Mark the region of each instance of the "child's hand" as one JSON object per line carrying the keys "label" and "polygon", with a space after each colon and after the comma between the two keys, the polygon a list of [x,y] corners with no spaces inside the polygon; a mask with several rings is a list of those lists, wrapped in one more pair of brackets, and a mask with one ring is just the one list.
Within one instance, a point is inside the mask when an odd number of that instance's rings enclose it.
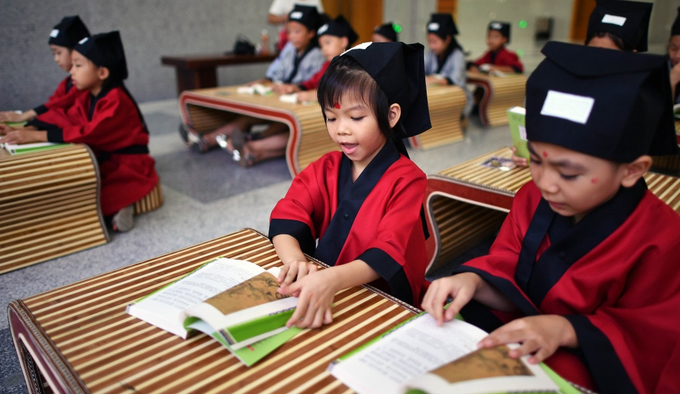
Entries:
{"label": "child's hand", "polygon": [[47,133],[44,131],[37,131],[26,129],[8,129],[4,128],[4,132],[1,128],[0,133],[5,135],[0,139],[0,143],[21,144],[36,142],[47,142]]}
{"label": "child's hand", "polygon": [[510,149],[513,153],[512,156],[512,160],[515,165],[521,167],[528,167],[529,165],[529,159],[524,158],[516,155],[516,148],[513,146],[511,146]]}
{"label": "child's hand", "polygon": [[15,130],[14,128],[6,124],[0,124],[0,136],[4,136],[5,135],[10,131]]}
{"label": "child's hand", "polygon": [[468,72],[476,73],[480,73],[480,69],[475,63],[471,64],[468,70]]}
{"label": "child's hand", "polygon": [[283,264],[281,268],[278,280],[281,285],[282,289],[293,283],[296,279],[299,280],[307,275],[317,271],[318,267],[314,264],[310,263],[305,260],[294,260]]}
{"label": "child's hand", "polygon": [[424,78],[426,78],[426,84],[429,85],[444,85],[448,84],[448,81],[440,76],[432,75],[428,75]]}
{"label": "child's hand", "polygon": [[17,113],[13,111],[2,111],[4,112],[0,112],[0,122],[19,122],[25,120],[23,119],[22,118],[22,114]]}
{"label": "child's hand", "polygon": [[528,354],[533,354],[527,361],[532,364],[536,364],[545,360],[555,352],[560,346],[574,348],[578,347],[578,340],[574,329],[570,322],[562,316],[556,315],[542,315],[522,318],[514,320],[500,327],[479,342],[478,348],[488,348],[507,343],[521,343],[520,347],[511,350],[509,354],[511,358],[518,358]]}
{"label": "child's hand", "polygon": [[295,312],[286,324],[289,327],[295,325],[300,328],[317,328],[323,325],[332,323],[332,312],[331,308],[335,293],[340,289],[336,288],[337,282],[334,278],[333,268],[328,268],[308,275],[289,286],[286,290],[290,294],[295,293],[299,293],[299,298]]}
{"label": "child's hand", "polygon": [[310,102],[315,101],[317,100],[316,91],[300,91],[298,94],[297,99],[298,97],[298,102],[302,103],[305,102]]}
{"label": "child's hand", "polygon": [[[452,320],[467,303],[472,299],[482,280],[477,274],[471,273],[462,273],[455,275],[435,280],[430,286],[422,302],[422,308],[434,317],[438,325],[444,324],[443,322]],[[443,308],[448,297],[453,297],[453,301],[449,307],[445,310]]]}
{"label": "child's hand", "polygon": [[288,94],[296,92],[300,90],[298,86],[293,84],[283,84],[279,85],[276,85],[272,86],[272,91],[277,94]]}

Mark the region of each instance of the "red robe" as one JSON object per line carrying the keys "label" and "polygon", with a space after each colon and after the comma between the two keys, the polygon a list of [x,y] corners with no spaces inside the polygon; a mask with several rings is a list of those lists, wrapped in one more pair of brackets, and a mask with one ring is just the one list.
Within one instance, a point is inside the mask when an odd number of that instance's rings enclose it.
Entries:
{"label": "red robe", "polygon": [[503,46],[496,52],[488,51],[481,57],[474,62],[477,66],[481,66],[483,64],[489,64],[503,66],[509,66],[513,68],[517,73],[523,73],[523,65],[519,59],[516,53],[508,50]]}
{"label": "red robe", "polygon": [[[66,117],[47,129],[48,141],[56,142],[82,143],[89,146],[98,158],[101,181],[101,201],[102,211],[105,216],[113,215],[121,209],[136,202],[148,194],[158,184],[158,176],[155,170],[155,161],[149,156],[147,147],[149,136],[141,115],[134,101],[123,86],[119,85],[102,92],[95,98],[88,92],[78,95],[73,105],[66,111]],[[91,118],[90,113],[91,100],[97,100]]]}
{"label": "red robe", "polygon": [[341,152],[327,153],[296,176],[286,196],[278,202],[271,214],[269,234],[270,238],[280,234],[290,234],[298,240],[303,251],[331,265],[344,264],[360,258],[380,275],[380,279],[371,284],[413,305],[420,306],[421,296],[428,286],[424,276],[428,262],[425,246],[425,236],[420,215],[426,184],[426,176],[412,161],[399,153],[394,145],[388,142],[353,184],[351,178],[351,161]]}
{"label": "red robe", "polygon": [[[488,255],[468,261],[455,272],[475,272],[499,289],[521,309],[522,313],[513,315],[492,311],[474,302],[464,309],[463,317],[489,331],[508,321],[525,315],[554,314],[565,316],[575,329],[580,347],[577,351],[559,350],[545,362],[566,379],[601,393],[665,393],[663,387],[680,388],[677,384],[680,370],[680,278],[678,274],[680,245],[680,216],[645,188],[643,181],[631,189],[621,189],[616,197],[597,208],[572,227],[571,219],[552,213],[534,183],[530,182],[521,188],[514,199],[512,208]],[[554,215],[547,233],[534,230],[541,226],[545,212]],[[537,251],[534,259],[531,250]]]}
{"label": "red robe", "polygon": [[329,60],[322,65],[320,70],[309,79],[303,82],[298,85],[304,90],[312,90],[317,89],[321,78],[330,64]]}
{"label": "red robe", "polygon": [[37,114],[36,118],[38,121],[50,124],[54,124],[60,120],[65,118],[66,112],[74,103],[78,94],[82,94],[84,92],[79,92],[73,84],[70,75],[63,80],[61,82],[53,94],[46,103],[33,109]]}

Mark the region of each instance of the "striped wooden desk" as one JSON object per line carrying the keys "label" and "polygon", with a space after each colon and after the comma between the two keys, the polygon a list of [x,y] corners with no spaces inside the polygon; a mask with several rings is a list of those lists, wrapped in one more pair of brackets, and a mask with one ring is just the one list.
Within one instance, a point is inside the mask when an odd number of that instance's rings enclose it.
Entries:
{"label": "striped wooden desk", "polygon": [[190,272],[208,260],[220,256],[249,260],[266,268],[281,264],[269,240],[255,230],[245,229],[219,238],[25,299],[11,302],[8,308],[11,333],[29,390],[38,394],[45,383],[57,392],[137,393],[276,393],[344,393],[349,389],[325,371],[331,361],[413,316],[418,310],[367,286],[351,288],[337,293],[333,310],[334,322],[322,329],[306,330],[250,368],[243,365],[229,351],[203,333],[184,340],[126,314],[126,305]]}
{"label": "striped wooden desk", "polygon": [[512,107],[517,106],[524,107],[525,88],[527,76],[523,74],[509,74],[503,77],[491,76],[480,73],[468,73],[468,83],[473,84],[482,89],[483,93],[479,106],[480,119],[482,124],[492,126],[506,125],[508,122],[506,110]]}
{"label": "striped wooden desk", "polygon": [[[329,151],[339,150],[328,135],[320,108],[317,103],[297,104],[281,102],[277,95],[262,96],[237,93],[237,86],[185,91],[180,95],[179,101],[180,113],[183,123],[199,133],[208,133],[230,121],[238,115],[245,115],[286,124],[290,131],[285,157],[291,176],[295,176],[313,161]],[[463,140],[460,118],[465,102],[465,95],[460,88],[453,86],[428,88],[428,97],[433,128],[418,136],[409,139],[412,146],[417,149],[425,149]]]}
{"label": "striped wooden desk", "polygon": [[[434,270],[498,230],[511,206],[515,194],[523,185],[531,180],[529,168],[516,168],[506,171],[480,166],[484,162],[494,156],[511,158],[511,151],[505,147],[444,170],[434,175],[428,175],[425,203],[430,232],[434,236],[429,239],[427,244],[430,261],[430,270]],[[650,190],[680,214],[680,178],[648,172],[644,177]]]}
{"label": "striped wooden desk", "polygon": [[108,243],[109,237],[101,213],[99,201],[100,180],[97,163],[90,149],[85,145],[71,145],[56,149],[13,156],[0,148],[0,244],[0,274],[103,244]]}

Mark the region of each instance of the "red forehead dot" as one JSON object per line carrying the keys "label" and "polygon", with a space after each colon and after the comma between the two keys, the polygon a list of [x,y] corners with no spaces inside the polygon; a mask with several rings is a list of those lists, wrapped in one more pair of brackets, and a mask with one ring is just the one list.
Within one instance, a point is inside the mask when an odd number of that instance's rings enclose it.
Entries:
{"label": "red forehead dot", "polygon": [[542,153],[543,157],[548,157],[548,156],[547,152],[544,152]]}
{"label": "red forehead dot", "polygon": [[334,106],[336,109],[340,109],[341,107],[341,105],[339,103],[335,103]]}

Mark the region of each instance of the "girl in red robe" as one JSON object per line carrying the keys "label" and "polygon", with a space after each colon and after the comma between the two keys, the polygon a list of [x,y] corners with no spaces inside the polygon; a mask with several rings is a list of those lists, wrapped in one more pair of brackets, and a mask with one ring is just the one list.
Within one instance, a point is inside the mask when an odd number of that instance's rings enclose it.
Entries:
{"label": "girl in red robe", "polygon": [[0,142],[23,143],[46,141],[54,142],[85,143],[94,151],[97,158],[101,180],[101,205],[103,215],[110,218],[113,229],[121,232],[130,230],[133,226],[134,203],[148,194],[158,184],[158,176],[155,170],[155,161],[150,157],[148,149],[149,134],[140,111],[123,83],[127,76],[127,68],[121,39],[118,31],[93,36],[80,42],[73,51],[73,64],[71,74],[75,87],[84,93],[78,94],[74,104],[66,113],[66,117],[56,120],[55,124],[37,123],[36,129],[0,130],[5,135]]}
{"label": "girl in red robe", "polygon": [[[439,321],[452,319],[459,310],[466,320],[492,333],[480,342],[479,347],[489,347],[517,341],[522,346],[510,354],[514,357],[530,354],[529,363],[544,361],[560,375],[580,386],[603,393],[666,393],[668,387],[680,388],[679,375],[680,280],[677,255],[680,250],[680,215],[648,191],[643,177],[653,161],[649,155],[671,154],[676,150],[667,66],[663,57],[552,42],[543,49],[546,58],[527,81],[526,125],[531,155],[532,182],[521,188],[489,254],[461,265],[452,276],[432,282],[422,306]],[[442,308],[448,297],[454,298],[446,312]]]}
{"label": "girl in red robe", "polygon": [[[425,175],[407,156],[401,138],[418,134],[430,128],[424,77],[423,48],[420,44],[407,45],[402,43],[365,43],[355,47],[333,60],[319,85],[318,96],[330,137],[343,151],[328,153],[310,165],[295,178],[287,194],[272,210],[269,235],[284,266],[279,280],[283,283],[280,292],[299,296],[298,307],[287,324],[302,327],[316,327],[332,322],[331,307],[336,292],[355,285],[370,283],[411,304],[418,305],[427,283],[424,278],[427,262],[422,205],[426,183]],[[316,266],[307,262],[304,251],[333,267],[316,272]]]}

